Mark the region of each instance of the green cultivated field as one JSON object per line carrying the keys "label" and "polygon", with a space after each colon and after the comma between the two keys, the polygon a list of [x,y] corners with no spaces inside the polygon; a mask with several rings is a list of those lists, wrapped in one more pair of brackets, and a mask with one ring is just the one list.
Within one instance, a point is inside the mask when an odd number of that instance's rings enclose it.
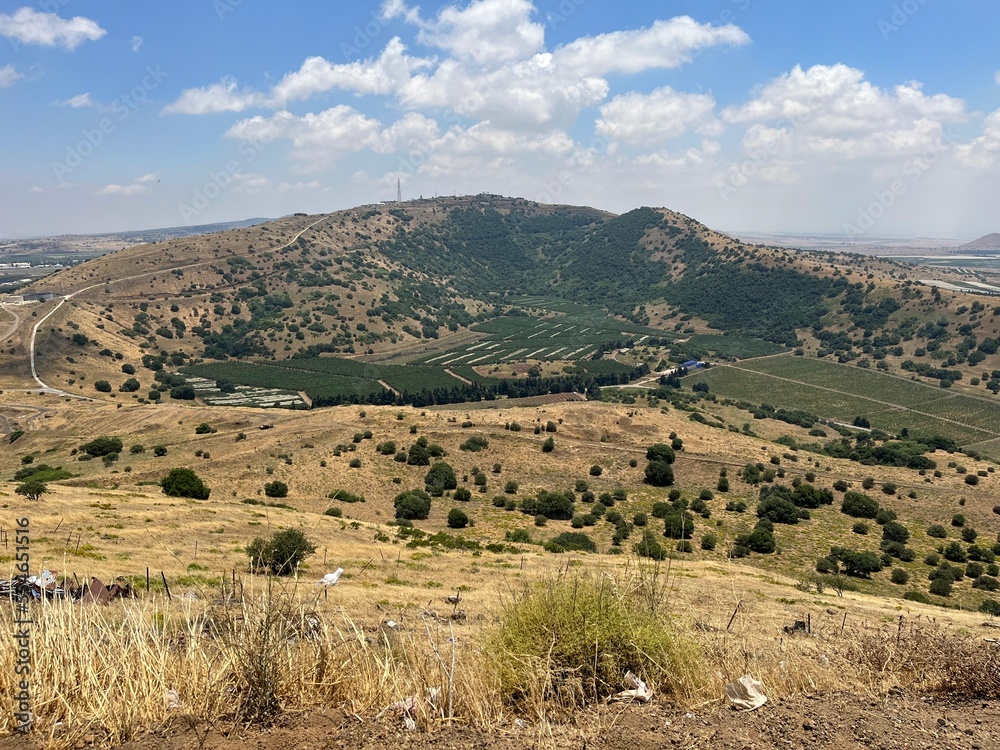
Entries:
{"label": "green cultivated field", "polygon": [[705,381],[715,395],[781,407],[799,409],[827,419],[849,423],[858,415],[866,416],[875,428],[897,433],[905,427],[915,433],[938,433],[952,438],[964,446],[1000,438],[1000,401],[957,393],[873,371],[806,358],[789,356],[742,362],[736,367],[718,367],[684,378],[691,384]]}
{"label": "green cultivated field", "polygon": [[531,311],[532,315],[505,316],[474,326],[472,330],[488,336],[478,342],[443,352],[438,352],[419,360],[423,364],[452,368],[456,366],[471,367],[483,365],[511,364],[528,360],[543,361],[565,360],[578,362],[588,360],[605,344],[630,341],[637,346],[649,339],[676,338],[672,332],[663,331],[612,318],[597,308],[566,301],[537,297],[523,297],[510,301]]}

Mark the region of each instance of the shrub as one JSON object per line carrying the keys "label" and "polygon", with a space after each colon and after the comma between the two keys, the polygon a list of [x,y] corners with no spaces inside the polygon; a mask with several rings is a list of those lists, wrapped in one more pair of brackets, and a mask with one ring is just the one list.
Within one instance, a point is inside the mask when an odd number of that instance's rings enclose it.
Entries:
{"label": "shrub", "polygon": [[140,382],[134,378],[129,378],[122,383],[119,388],[119,392],[132,393],[139,391],[141,387]]}
{"label": "shrub", "polygon": [[488,448],[489,443],[487,439],[481,436],[473,436],[464,441],[460,446],[460,450],[470,452],[478,452]]}
{"label": "shrub", "polygon": [[210,490],[192,470],[185,468],[174,468],[159,482],[164,494],[174,497],[180,497],[207,500],[210,494]]}
{"label": "shrub", "polygon": [[985,591],[994,592],[1000,589],[1000,581],[995,577],[987,575],[981,575],[974,580],[972,586],[977,589]]}
{"label": "shrub", "polygon": [[448,512],[447,523],[450,528],[457,529],[461,529],[467,527],[469,524],[469,518],[461,509],[454,508]]}
{"label": "shrub", "polygon": [[278,480],[276,480],[265,484],[263,488],[266,496],[272,498],[284,498],[288,496],[289,489],[287,484]]}
{"label": "shrub", "polygon": [[328,494],[328,498],[330,499],[349,504],[360,503],[364,503],[366,500],[363,494],[361,496],[342,489],[332,491]]}
{"label": "shrub", "polygon": [[700,545],[703,550],[712,551],[717,547],[717,537],[713,534],[709,533],[703,535],[701,539]]}
{"label": "shrub", "polygon": [[542,444],[542,452],[549,453],[555,450],[555,443],[554,439],[550,435]]}
{"label": "shrub", "polygon": [[974,486],[978,485],[980,480],[978,476],[973,474],[966,474],[964,478],[964,482],[969,485]]}
{"label": "shrub", "polygon": [[678,541],[675,547],[676,551],[682,553],[689,554],[693,552],[693,546],[689,540],[682,540]]}
{"label": "shrub", "polygon": [[[395,455],[397,451],[397,447],[395,441],[385,441],[378,444],[376,447],[377,452],[382,455]],[[405,459],[405,453],[404,455],[404,461]]]}
{"label": "shrub", "polygon": [[665,517],[664,522],[665,526],[664,531],[664,536],[673,539],[688,539],[692,537],[694,530],[694,520],[692,515],[685,511],[675,510]]}
{"label": "shrub", "polygon": [[519,488],[519,483],[514,480],[510,480],[505,483],[504,490],[505,494],[516,494]]}
{"label": "shrub", "polygon": [[882,484],[882,492],[887,495],[895,495],[897,491],[898,487],[895,483],[887,482]]}
{"label": "shrub", "polygon": [[729,492],[730,487],[729,481],[727,477],[720,477],[717,484],[717,491],[722,492]]}
{"label": "shrub", "polygon": [[930,593],[942,597],[950,597],[952,590],[952,582],[946,578],[937,578],[931,582],[929,589]]}
{"label": "shrub", "polygon": [[599,465],[596,464],[591,466],[589,472],[590,476],[597,477],[601,476],[603,472],[603,468]]}
{"label": "shrub", "polygon": [[119,454],[123,449],[123,443],[118,437],[112,437],[102,436],[80,446],[81,451],[93,457],[102,457],[112,453]]}
{"label": "shrub", "polygon": [[544,514],[539,514],[534,516],[534,525],[537,527],[544,527],[547,523],[548,519]]}
{"label": "shrub", "polygon": [[883,540],[890,542],[894,542],[904,544],[908,541],[910,535],[907,529],[901,524],[895,521],[891,521],[883,526]]}
{"label": "shrub", "polygon": [[394,498],[395,515],[397,519],[420,520],[426,519],[429,515],[431,504],[431,497],[426,492],[414,489],[401,493]]}
{"label": "shrub", "polygon": [[1000,602],[992,599],[985,599],[979,607],[979,612],[995,617],[1000,617]]}
{"label": "shrub", "polygon": [[952,526],[960,528],[965,526],[966,520],[965,516],[961,514],[954,514],[951,523]]}
{"label": "shrub", "polygon": [[663,546],[659,543],[653,531],[648,529],[644,529],[642,539],[634,546],[634,550],[639,556],[657,560],[662,560],[666,558],[666,551]]}
{"label": "shrub", "polygon": [[97,380],[94,384],[95,390],[102,393],[109,393],[112,391],[112,387],[110,383],[106,380]]}
{"label": "shrub", "polygon": [[362,467],[362,458],[354,457],[349,462],[349,467],[357,469]]}
{"label": "shrub", "polygon": [[649,462],[661,461],[672,465],[676,459],[676,452],[672,447],[662,443],[658,443],[651,446],[647,449],[646,458]]}
{"label": "shrub", "polygon": [[252,568],[268,568],[276,575],[291,575],[304,559],[315,552],[315,547],[305,536],[302,531],[295,529],[285,529],[272,535],[271,539],[266,541],[258,537],[247,547],[247,553],[250,558]]}
{"label": "shrub", "polygon": [[971,527],[964,527],[961,532],[961,536],[963,541],[970,544],[974,543],[978,537],[978,532]]}
{"label": "shrub", "polygon": [[324,515],[336,518],[341,518],[343,515],[343,510],[339,507],[334,506],[328,509],[324,512]]}
{"label": "shrub", "polygon": [[18,485],[15,489],[15,493],[33,501],[39,500],[41,496],[48,491],[47,485],[43,482],[36,480],[28,480]]}
{"label": "shrub", "polygon": [[908,583],[910,577],[907,571],[901,568],[896,568],[892,570],[890,578],[891,582],[898,585],[904,585]]}
{"label": "shrub", "polygon": [[168,449],[165,447],[167,446],[160,445],[154,446],[153,451],[153,455],[156,457],[162,457],[168,454]]}
{"label": "shrub", "polygon": [[587,534],[580,532],[563,532],[552,539],[546,544],[554,544],[566,551],[578,551],[596,553],[597,549],[596,543]]}
{"label": "shrub", "polygon": [[445,462],[438,462],[432,466],[425,476],[425,490],[434,496],[441,496],[447,490],[452,490],[457,488],[457,479],[453,467]]}
{"label": "shrub", "polygon": [[865,535],[869,533],[869,529],[868,525],[862,522],[856,522],[853,527],[853,532],[860,535]]}
{"label": "shrub", "polygon": [[648,519],[647,514],[639,512],[635,514],[633,518],[633,525],[639,527],[643,527],[647,525]]}
{"label": "shrub", "polygon": [[598,700],[619,689],[622,675],[629,671],[652,683],[664,694],[669,694],[688,682],[696,667],[696,647],[673,632],[669,617],[662,616],[657,601],[648,595],[649,589],[629,580],[609,585],[602,576],[555,577],[526,585],[509,600],[497,619],[499,624],[487,638],[485,648],[500,691],[528,707],[553,699],[551,689],[572,674],[580,692],[566,691],[565,699]]}
{"label": "shrub", "polygon": [[943,539],[947,537],[947,533],[944,527],[940,525],[936,524],[928,527],[926,534],[930,537],[935,538],[939,538]]}
{"label": "shrub", "polygon": [[664,487],[671,486],[674,482],[674,474],[672,466],[668,462],[662,461],[651,461],[646,465],[644,482],[653,486],[660,487]]}
{"label": "shrub", "polygon": [[847,515],[858,518],[876,518],[879,508],[879,503],[869,496],[862,493],[854,492],[847,492],[844,496],[842,503],[841,511]]}

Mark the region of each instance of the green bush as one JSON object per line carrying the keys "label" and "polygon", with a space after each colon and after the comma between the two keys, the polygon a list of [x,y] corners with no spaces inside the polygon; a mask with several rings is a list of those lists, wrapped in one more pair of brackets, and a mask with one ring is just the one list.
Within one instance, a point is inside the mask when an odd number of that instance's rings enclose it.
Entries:
{"label": "green bush", "polygon": [[566,675],[572,675],[573,685],[558,694],[561,705],[598,700],[619,690],[622,677],[628,670],[648,681],[656,691],[669,696],[691,680],[700,661],[696,646],[672,630],[670,618],[662,615],[658,600],[641,581],[610,582],[598,576],[552,578],[527,585],[507,601],[494,631],[487,636],[484,649],[492,671],[496,674],[500,694],[523,706],[535,706],[554,699],[553,686],[566,685]]}
{"label": "green bush", "polygon": [[110,383],[106,380],[97,380],[94,384],[95,390],[102,393],[109,393],[112,391],[112,387]]}
{"label": "green bush", "polygon": [[453,467],[445,462],[438,462],[432,466],[425,477],[425,490],[433,496],[441,496],[447,490],[452,490],[457,488],[457,479]]}
{"label": "green bush", "polygon": [[472,492],[467,488],[463,487],[456,490],[454,496],[455,500],[463,502],[469,502],[472,497]]}
{"label": "green bush", "polygon": [[711,533],[707,533],[702,536],[700,544],[702,550],[711,551],[715,550],[717,543],[717,537]]}
{"label": "green bush", "polygon": [[596,543],[585,533],[580,532],[562,532],[551,540],[548,544],[554,544],[566,551],[578,551],[596,553],[597,549]]}
{"label": "green bush", "polygon": [[935,538],[939,538],[943,539],[947,537],[947,533],[945,528],[937,523],[933,525],[929,526],[926,533],[930,537]]}
{"label": "green bush", "polygon": [[470,452],[478,452],[488,448],[489,442],[485,437],[479,436],[472,436],[460,445],[460,450]]}
{"label": "green bush", "polygon": [[112,437],[102,436],[80,446],[81,451],[95,458],[104,456],[112,453],[119,454],[123,451],[123,443],[118,437]]}
{"label": "green bush", "polygon": [[158,445],[153,448],[153,455],[156,457],[162,457],[167,455],[168,451],[167,447],[162,445]]}
{"label": "green bush", "polygon": [[341,518],[343,515],[343,510],[339,507],[331,507],[324,512],[324,515],[336,518]]}
{"label": "green bush", "polygon": [[395,515],[396,519],[423,520],[429,516],[431,505],[431,497],[426,492],[414,489],[401,493],[394,498]]}
{"label": "green bush", "polygon": [[258,537],[247,547],[247,553],[250,559],[252,568],[266,568],[276,575],[291,575],[304,559],[315,552],[315,547],[305,536],[303,532],[297,529],[286,529],[274,533],[270,540],[266,541]]}
{"label": "green bush", "polygon": [[358,495],[342,489],[338,489],[328,493],[328,498],[334,500],[349,504],[360,503],[366,502],[364,495]]}
{"label": "green bush", "polygon": [[841,511],[847,515],[858,518],[868,518],[872,519],[876,518],[879,510],[879,506],[878,502],[869,496],[856,492],[850,491],[845,494],[842,502]]}
{"label": "green bush", "polygon": [[541,448],[543,452],[548,453],[553,452],[555,448],[555,443],[554,439],[550,435],[543,443]]}
{"label": "green bush", "polygon": [[1000,602],[992,599],[986,599],[981,604],[979,608],[979,612],[995,617],[1000,617]]}
{"label": "green bush", "polygon": [[952,590],[952,582],[946,578],[937,578],[931,582],[929,589],[930,593],[942,597],[950,597]]}
{"label": "green bush", "polygon": [[263,488],[266,496],[272,498],[284,498],[288,496],[289,489],[287,484],[278,480],[276,480],[269,483],[266,483]]}
{"label": "green bush", "polygon": [[454,508],[448,512],[447,523],[450,528],[457,529],[461,529],[467,527],[469,524],[469,517],[461,509]]}
{"label": "green bush", "polygon": [[590,467],[589,472],[590,476],[597,477],[601,476],[603,472],[603,468],[599,465],[595,464]]}
{"label": "green bush", "polygon": [[904,585],[908,583],[910,577],[907,571],[901,568],[896,568],[892,570],[890,577],[891,582],[898,585]]}
{"label": "green bush", "polygon": [[664,487],[671,486],[674,482],[674,473],[672,467],[667,461],[650,461],[644,471],[644,483],[657,487]]}
{"label": "green bush", "polygon": [[190,498],[202,500],[208,500],[211,491],[192,470],[185,468],[173,468],[160,482],[161,489],[167,496]]}

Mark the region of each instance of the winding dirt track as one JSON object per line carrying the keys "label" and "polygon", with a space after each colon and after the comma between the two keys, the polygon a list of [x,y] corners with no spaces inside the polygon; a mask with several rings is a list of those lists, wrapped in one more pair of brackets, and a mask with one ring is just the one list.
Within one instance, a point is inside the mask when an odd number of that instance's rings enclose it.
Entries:
{"label": "winding dirt track", "polygon": [[[31,376],[43,392],[55,395],[87,400],[91,399],[48,386],[38,376],[36,364],[36,340],[38,331],[43,323],[55,313],[69,300],[92,289],[122,282],[159,274],[168,271],[183,270],[215,263],[217,259],[213,259],[167,269],[161,269],[104,281],[84,287],[61,298],[58,304],[36,323],[32,330],[30,341],[30,362]],[[276,251],[284,250],[299,240],[302,235],[327,219],[326,215],[296,233],[290,241],[283,245],[272,249]]]}
{"label": "winding dirt track", "polygon": [[1,334],[0,335],[0,342],[2,342],[14,335],[19,328],[21,323],[21,317],[12,309],[4,306],[3,311],[8,313],[13,316],[14,321],[10,328]]}

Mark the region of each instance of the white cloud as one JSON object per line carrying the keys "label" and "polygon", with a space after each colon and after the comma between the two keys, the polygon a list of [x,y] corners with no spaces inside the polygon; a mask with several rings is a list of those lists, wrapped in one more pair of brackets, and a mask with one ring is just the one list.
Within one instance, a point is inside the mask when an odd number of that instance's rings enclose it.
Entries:
{"label": "white cloud", "polygon": [[144,194],[147,191],[144,185],[134,183],[129,185],[110,184],[104,187],[100,192],[101,195],[111,195],[132,196]]}
{"label": "white cloud", "polygon": [[271,181],[266,176],[252,173],[238,173],[232,177],[231,182],[234,192],[253,195],[267,192],[271,186]]}
{"label": "white cloud", "polygon": [[16,70],[15,65],[5,65],[0,67],[0,88],[6,88],[11,86],[23,76]]}
{"label": "white cloud", "polygon": [[307,99],[315,94],[337,89],[349,90],[362,94],[389,95],[404,87],[415,72],[433,65],[435,60],[407,56],[405,45],[396,37],[391,39],[378,58],[343,64],[334,64],[321,57],[308,57],[298,71],[286,75],[272,90],[270,100],[274,106],[283,106],[290,101]]}
{"label": "white cloud", "polygon": [[770,153],[769,162],[799,159],[812,163],[819,159],[828,162],[897,159],[939,147],[948,125],[965,121],[968,117],[963,101],[944,94],[926,95],[917,81],[901,84],[890,90],[884,90],[865,80],[863,71],[838,63],[832,66],[816,65],[804,71],[800,66],[759,88],[752,99],[741,105],[725,108],[723,117],[728,123],[749,125],[743,141],[745,152]]}
{"label": "white cloud", "polygon": [[151,183],[159,180],[159,172],[151,172],[147,173],[133,181],[134,183],[141,184]]}
{"label": "white cloud", "polygon": [[600,108],[601,116],[596,125],[597,133],[603,137],[622,142],[639,145],[654,145],[679,136],[693,129],[718,135],[719,125],[714,116],[715,102],[710,94],[693,94],[678,92],[669,87],[663,87],[648,94],[630,93],[616,97]]}
{"label": "white cloud", "polygon": [[130,41],[130,48],[133,53],[136,53],[140,50],[144,43],[144,38],[141,36],[133,36]]}
{"label": "white cloud", "polygon": [[39,186],[32,186],[29,191],[31,193],[35,194],[39,194],[44,192],[44,189]]}
{"label": "white cloud", "polygon": [[444,7],[433,22],[420,20],[419,10],[408,10],[403,2],[384,4],[383,11],[386,16],[402,15],[410,22],[421,26],[418,38],[421,43],[448,51],[458,60],[484,66],[495,67],[504,63],[522,60],[543,49],[545,40],[545,29],[543,24],[530,20],[536,9],[531,0],[474,0],[462,9],[455,4]]}
{"label": "white cloud", "polygon": [[0,13],[0,35],[24,44],[35,44],[45,46],[61,46],[68,50],[73,50],[85,41],[97,41],[108,33],[96,21],[80,16],[69,19],[64,19],[53,13],[41,13],[29,7],[22,7],[11,15]]}
{"label": "white cloud", "polygon": [[262,105],[265,101],[261,94],[247,89],[240,90],[235,79],[227,76],[218,83],[202,88],[185,89],[176,101],[163,108],[162,114],[186,114],[199,115],[226,112],[241,112],[248,108]]}
{"label": "white cloud", "polygon": [[992,167],[1000,158],[1000,108],[989,115],[983,123],[983,134],[969,143],[958,146],[957,153],[960,161],[964,166],[986,169]]}
{"label": "white cloud", "polygon": [[609,73],[638,73],[650,69],[676,68],[692,61],[701,50],[719,45],[740,46],[750,42],[750,37],[736,25],[717,26],[699,23],[686,15],[665,21],[659,19],[649,28],[608,33],[592,37],[583,37],[555,50],[554,55],[556,64],[576,71],[581,75],[601,75]]}
{"label": "white cloud", "polygon": [[62,106],[68,106],[74,108],[80,108],[97,106],[96,104],[92,99],[89,92],[74,96],[62,102]]}
{"label": "white cloud", "polygon": [[236,122],[226,133],[227,137],[249,142],[269,143],[277,139],[289,140],[292,144],[292,158],[299,162],[308,163],[308,170],[321,169],[349,154],[363,150],[371,145],[378,133],[379,123],[348,106],[339,105],[316,114],[310,113],[300,117],[286,111],[279,112],[270,117],[257,116]]}
{"label": "white cloud", "polygon": [[280,193],[293,192],[301,192],[315,190],[319,189],[321,186],[318,181],[314,181],[304,182],[300,181],[295,183],[283,182],[279,183],[276,190]]}

